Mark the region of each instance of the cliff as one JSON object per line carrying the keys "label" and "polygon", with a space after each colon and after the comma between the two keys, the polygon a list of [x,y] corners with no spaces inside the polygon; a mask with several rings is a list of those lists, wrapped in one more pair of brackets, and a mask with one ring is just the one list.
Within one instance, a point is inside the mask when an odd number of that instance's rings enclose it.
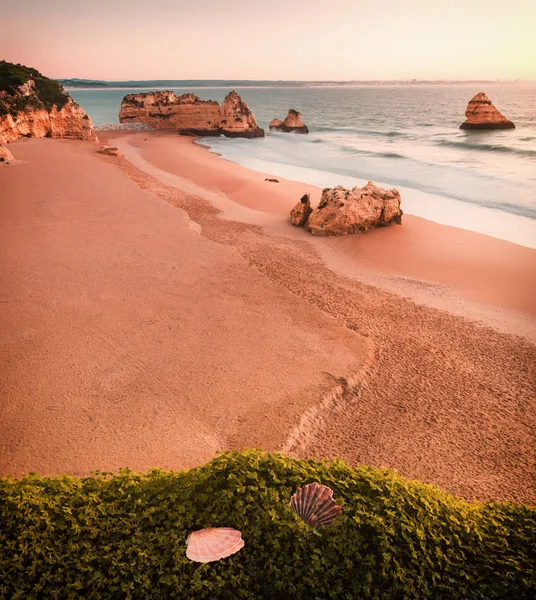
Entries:
{"label": "cliff", "polygon": [[364,232],[372,228],[387,226],[394,224],[401,224],[402,211],[400,207],[400,194],[396,189],[386,190],[369,181],[363,188],[355,187],[350,191],[340,186],[324,189],[318,207],[310,213],[309,199],[306,194],[291,212],[291,222],[295,225],[304,225],[308,231],[314,235],[322,236],[341,235]]}
{"label": "cliff", "polygon": [[500,113],[485,93],[481,92],[474,96],[469,102],[465,112],[466,120],[460,127],[462,129],[486,129],[490,130],[497,129],[508,129],[515,128],[514,124]]}
{"label": "cliff", "polygon": [[0,61],[0,143],[14,140],[21,137],[46,137],[97,140],[91,120],[79,105],[75,103],[69,95],[58,82],[45,77],[36,70],[25,66]]}
{"label": "cliff", "polygon": [[139,122],[147,124],[156,129],[173,130],[184,134],[207,135],[224,135],[228,137],[242,137],[251,138],[264,136],[264,130],[259,127],[250,109],[235,91],[230,92],[225,98],[222,105],[210,100],[204,101],[192,93],[185,94],[178,97],[171,91],[131,94],[124,97],[119,114],[120,123],[131,122]]}
{"label": "cliff", "polygon": [[270,130],[273,130],[285,132],[292,132],[306,134],[310,131],[303,121],[299,112],[291,108],[283,122],[278,119],[273,119],[269,125]]}

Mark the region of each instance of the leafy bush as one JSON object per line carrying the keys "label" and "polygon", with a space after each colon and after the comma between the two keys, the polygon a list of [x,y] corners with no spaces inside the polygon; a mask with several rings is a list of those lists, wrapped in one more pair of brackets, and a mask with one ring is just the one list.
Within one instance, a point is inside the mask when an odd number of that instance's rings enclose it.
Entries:
{"label": "leafy bush", "polygon": [[[363,467],[352,469],[342,462],[301,461],[259,451],[225,452],[204,466],[185,472],[164,472],[157,470],[141,475],[125,469],[118,474],[99,473],[88,478],[26,476],[21,480],[0,478],[0,598],[158,598],[377,599],[469,599],[480,600],[533,598],[536,590],[536,508],[508,503],[469,503],[430,486],[407,480],[392,471]],[[316,530],[306,525],[289,507],[290,496],[299,487],[314,480],[331,487],[344,512],[332,528]],[[240,552],[219,562],[204,564],[192,563],[185,557],[185,540],[190,531],[209,526],[227,526],[241,529],[246,545]]]}
{"label": "leafy bush", "polygon": [[[18,110],[23,110],[27,107],[36,108],[44,108],[50,112],[55,104],[59,110],[68,102],[69,96],[65,91],[59,82],[43,76],[40,72],[35,69],[18,64],[15,64],[4,61],[0,61],[0,92],[7,92],[8,98],[4,98],[4,102],[11,105],[8,112],[15,115]],[[17,95],[17,88],[31,79],[35,82],[35,95],[22,96]]]}

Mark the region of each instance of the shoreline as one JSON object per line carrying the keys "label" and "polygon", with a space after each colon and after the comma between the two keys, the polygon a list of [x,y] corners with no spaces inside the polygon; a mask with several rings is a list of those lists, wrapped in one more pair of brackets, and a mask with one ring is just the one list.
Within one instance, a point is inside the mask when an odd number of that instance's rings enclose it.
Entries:
{"label": "shoreline", "polygon": [[[535,384],[531,377],[536,348],[521,337],[500,333],[500,319],[523,317],[518,326],[534,321],[534,305],[521,293],[530,280],[534,251],[502,241],[439,225],[437,231],[414,217],[398,227],[346,238],[316,238],[288,224],[288,202],[295,204],[306,186],[292,182],[277,184],[259,181],[259,174],[216,157],[186,138],[145,132],[121,133],[100,136],[121,148],[124,158],[96,155],[97,145],[59,140],[32,140],[12,144],[25,162],[3,171],[8,196],[2,211],[9,293],[4,316],[6,375],[0,437],[2,445],[0,472],[85,473],[93,469],[185,468],[203,463],[218,449],[252,447],[287,450],[294,457],[341,457],[349,463],[397,468],[403,475],[436,484],[466,498],[536,500],[536,470],[532,454]],[[426,295],[421,303],[408,300],[407,283]],[[356,261],[345,253],[358,252],[360,274],[343,272]],[[422,277],[443,262],[452,269],[432,274],[440,283]],[[377,282],[383,277],[400,290],[395,295]],[[449,293],[463,317],[444,307]],[[442,256],[438,249],[445,240],[457,242]],[[479,325],[467,310],[469,303],[486,326]],[[430,229],[423,239],[410,237],[420,229]],[[328,254],[339,257],[338,265],[329,264]],[[425,258],[421,248],[435,241]],[[483,284],[492,275],[493,290]],[[437,295],[440,307],[429,301]]]}
{"label": "shoreline", "polygon": [[[250,170],[213,152],[195,138],[159,132],[126,133],[122,132],[106,132],[106,139],[118,144],[135,164],[168,182],[175,176],[180,178],[171,182],[207,198],[222,211],[225,217],[261,226],[268,234],[310,242],[331,268],[340,274],[374,285],[421,303],[477,320],[507,333],[515,333],[536,342],[536,298],[532,291],[536,286],[536,250],[483,234],[441,224],[411,215],[404,215],[402,225],[372,230],[360,235],[318,238],[288,224],[290,210],[305,192],[310,192],[312,206],[316,206],[322,190],[315,186],[287,180],[269,173]],[[280,180],[277,184],[263,181],[271,176]],[[137,157],[129,149],[131,141],[136,148]]]}
{"label": "shoreline", "polygon": [[[476,203],[466,202],[458,198],[416,187],[385,182],[380,178],[373,178],[374,183],[386,189],[394,187],[399,190],[404,203],[406,216],[418,217],[439,224],[476,233],[536,250],[536,221],[521,213],[508,212]],[[353,177],[328,170],[320,170],[310,167],[284,164],[255,157],[224,155],[215,149],[222,150],[221,139],[213,138],[218,141],[209,147],[209,151],[244,168],[261,173],[270,173],[285,180],[299,182],[321,189],[338,185],[351,189],[357,184],[362,185],[370,178]],[[276,136],[290,136],[280,133]],[[229,152],[230,146],[225,146]]]}

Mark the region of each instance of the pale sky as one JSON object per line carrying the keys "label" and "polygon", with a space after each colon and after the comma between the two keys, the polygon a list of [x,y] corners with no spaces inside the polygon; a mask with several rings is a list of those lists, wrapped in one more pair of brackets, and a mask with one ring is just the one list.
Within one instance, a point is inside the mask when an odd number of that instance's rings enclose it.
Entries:
{"label": "pale sky", "polygon": [[388,80],[393,79],[536,79],[536,0],[323,0],[86,0],[0,0],[0,58],[34,67],[47,76],[58,78],[74,77],[107,80],[152,79]]}

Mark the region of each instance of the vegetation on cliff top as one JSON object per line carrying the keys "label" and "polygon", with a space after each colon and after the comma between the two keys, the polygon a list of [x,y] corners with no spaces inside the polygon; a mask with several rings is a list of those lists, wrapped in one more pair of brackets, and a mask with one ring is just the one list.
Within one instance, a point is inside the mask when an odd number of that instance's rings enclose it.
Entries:
{"label": "vegetation on cliff top", "polygon": [[[470,503],[432,487],[405,479],[394,472],[367,467],[352,469],[341,461],[327,462],[296,460],[259,451],[226,452],[205,465],[186,472],[164,472],[157,470],[141,475],[125,469],[118,474],[97,473],[94,477],[42,477],[32,474],[20,479],[0,478],[0,598],[169,598],[370,599],[383,600],[413,598],[481,600],[533,598],[536,590],[536,507],[501,503]],[[209,527],[231,526],[241,530],[246,546],[233,556],[212,564],[190,563],[185,554],[187,536],[193,530]],[[289,508],[290,497],[300,486],[315,481],[330,486],[343,511],[332,528],[312,529]]]}
{"label": "vegetation on cliff top", "polygon": [[[69,96],[60,83],[44,76],[36,69],[0,60],[0,116],[10,113],[14,116],[20,111],[29,107],[35,109],[43,108],[49,112],[55,104],[59,110],[68,102]],[[18,87],[33,79],[35,86],[35,94],[24,96],[20,94]]]}

